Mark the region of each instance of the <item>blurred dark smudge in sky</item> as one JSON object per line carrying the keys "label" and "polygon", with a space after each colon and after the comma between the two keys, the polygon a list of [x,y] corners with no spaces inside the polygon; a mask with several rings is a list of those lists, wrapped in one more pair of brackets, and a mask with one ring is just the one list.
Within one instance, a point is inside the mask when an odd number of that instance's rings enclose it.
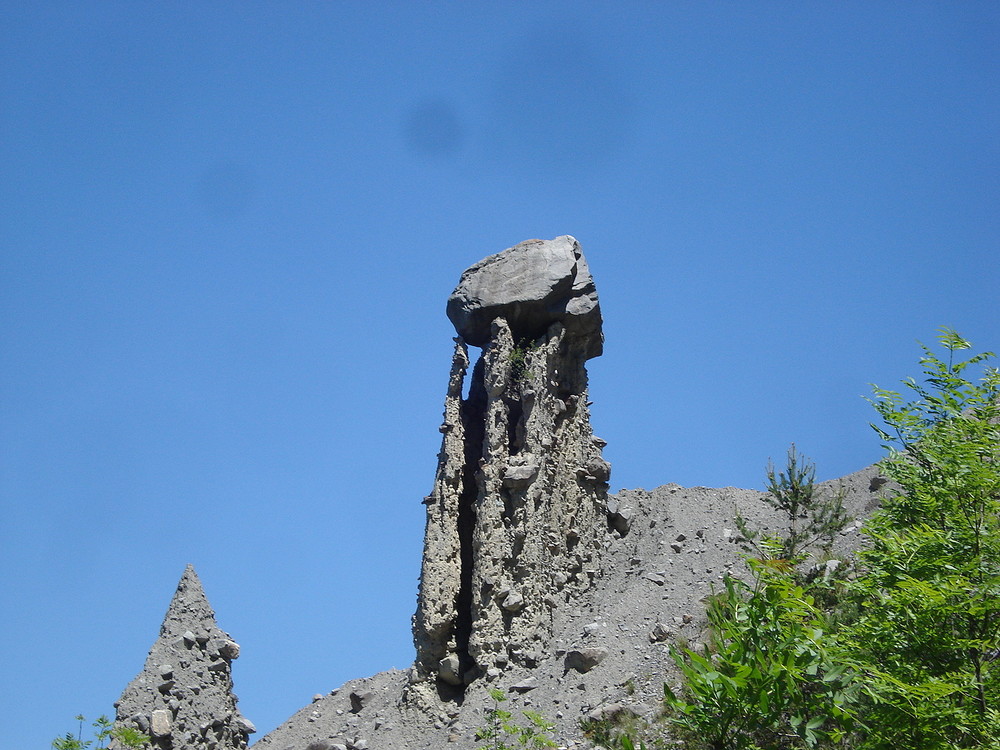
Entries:
{"label": "blurred dark smudge in sky", "polygon": [[498,155],[532,169],[567,171],[578,175],[598,171],[621,155],[627,144],[634,114],[632,101],[624,76],[611,60],[594,49],[584,39],[564,32],[558,35],[533,34],[509,50],[509,59],[499,70],[495,85],[490,122]]}
{"label": "blurred dark smudge in sky", "polygon": [[461,148],[464,138],[464,129],[454,106],[448,100],[429,98],[415,103],[406,114],[403,123],[403,133],[406,144],[413,152],[435,157],[449,157],[455,155]]}

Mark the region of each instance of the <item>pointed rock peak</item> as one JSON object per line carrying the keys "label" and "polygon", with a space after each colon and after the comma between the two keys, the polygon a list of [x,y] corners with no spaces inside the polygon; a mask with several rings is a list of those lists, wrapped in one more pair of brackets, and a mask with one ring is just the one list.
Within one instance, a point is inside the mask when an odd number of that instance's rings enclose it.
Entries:
{"label": "pointed rock peak", "polygon": [[216,628],[215,613],[208,601],[200,580],[193,566],[188,563],[180,580],[163,621],[160,632],[161,636],[179,635],[187,631],[200,631],[207,634]]}
{"label": "pointed rock peak", "polygon": [[227,633],[219,628],[194,568],[188,564],[181,578],[164,618],[159,637],[151,647],[142,672],[128,685],[117,703],[116,726],[133,728],[151,736],[153,750],[246,750],[249,735],[255,731],[253,724],[239,713],[232,688],[231,663],[239,657],[240,647]]}

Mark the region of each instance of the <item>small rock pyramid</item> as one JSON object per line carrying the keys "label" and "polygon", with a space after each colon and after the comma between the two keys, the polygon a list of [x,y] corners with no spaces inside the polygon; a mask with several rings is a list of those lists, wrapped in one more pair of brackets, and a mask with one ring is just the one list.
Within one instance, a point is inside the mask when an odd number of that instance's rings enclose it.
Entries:
{"label": "small rock pyramid", "polygon": [[125,689],[116,704],[116,725],[133,727],[149,735],[156,750],[243,750],[247,747],[248,735],[256,731],[252,723],[243,716],[236,707],[237,697],[232,691],[231,662],[239,656],[239,645],[219,628],[194,567],[187,565],[161,625],[159,637],[151,648],[142,671]]}

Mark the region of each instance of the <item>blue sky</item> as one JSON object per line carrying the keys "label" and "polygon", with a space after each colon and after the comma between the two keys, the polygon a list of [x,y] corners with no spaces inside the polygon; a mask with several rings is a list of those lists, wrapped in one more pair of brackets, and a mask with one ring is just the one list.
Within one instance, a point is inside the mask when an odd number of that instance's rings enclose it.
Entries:
{"label": "blue sky", "polygon": [[0,652],[0,688],[7,718],[2,747],[44,747],[80,713],[105,713],[141,665],[186,562],[195,564],[223,627],[244,647],[234,673],[243,711],[263,732],[346,679],[409,665],[425,496],[433,478],[453,333],[443,306],[464,267],[527,238],[572,234],[582,241],[605,315],[606,353],[590,366],[595,432],[607,440],[613,489],[664,484],[761,487],[765,464],[794,441],[827,479],[859,469],[881,456],[863,394],[917,372],[917,339],[931,342],[939,325],[953,326],[982,347],[999,348],[1000,11],[995,3],[360,3],[41,3],[0,2]]}

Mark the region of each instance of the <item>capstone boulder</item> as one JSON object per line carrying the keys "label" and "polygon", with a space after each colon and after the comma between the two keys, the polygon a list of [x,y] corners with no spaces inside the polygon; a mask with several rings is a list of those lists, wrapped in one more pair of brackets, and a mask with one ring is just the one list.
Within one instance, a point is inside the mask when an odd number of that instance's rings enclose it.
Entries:
{"label": "capstone boulder", "polygon": [[568,338],[582,340],[585,359],[599,356],[603,349],[602,319],[594,282],[578,242],[566,234],[551,240],[529,240],[480,261],[465,271],[447,303],[447,315],[464,341],[478,347],[485,347],[491,339],[491,323],[498,318],[505,318],[510,327],[515,341],[533,341],[544,334],[553,323],[561,323]]}

